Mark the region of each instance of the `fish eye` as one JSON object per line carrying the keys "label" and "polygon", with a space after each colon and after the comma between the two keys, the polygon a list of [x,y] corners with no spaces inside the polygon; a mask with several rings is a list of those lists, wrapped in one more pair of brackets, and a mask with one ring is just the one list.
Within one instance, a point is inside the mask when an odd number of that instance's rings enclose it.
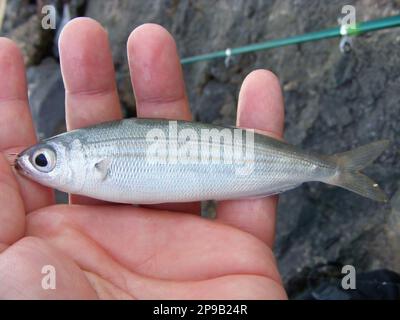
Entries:
{"label": "fish eye", "polygon": [[35,151],[32,157],[31,161],[34,167],[39,171],[47,173],[53,170],[55,166],[56,162],[56,155],[54,151],[50,149],[44,148]]}
{"label": "fish eye", "polygon": [[35,164],[40,167],[46,167],[48,165],[48,161],[46,157],[43,153],[41,153],[37,155],[35,159]]}

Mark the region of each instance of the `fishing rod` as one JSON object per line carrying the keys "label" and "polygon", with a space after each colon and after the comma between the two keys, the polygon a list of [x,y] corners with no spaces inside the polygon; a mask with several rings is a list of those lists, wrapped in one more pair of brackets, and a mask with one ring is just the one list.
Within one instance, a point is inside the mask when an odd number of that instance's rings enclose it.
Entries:
{"label": "fishing rod", "polygon": [[229,58],[232,56],[241,54],[291,45],[330,38],[348,36],[353,36],[368,32],[391,28],[400,26],[400,15],[396,15],[379,19],[362,22],[352,27],[348,27],[344,25],[323,30],[285,38],[271,40],[235,48],[227,48],[227,49],[199,55],[187,57],[180,60],[183,65],[220,58]]}

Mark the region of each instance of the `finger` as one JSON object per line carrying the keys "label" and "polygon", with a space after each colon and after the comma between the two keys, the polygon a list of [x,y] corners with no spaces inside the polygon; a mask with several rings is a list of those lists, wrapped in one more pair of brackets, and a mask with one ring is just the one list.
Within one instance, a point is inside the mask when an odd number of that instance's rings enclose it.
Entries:
{"label": "finger", "polygon": [[[61,34],[59,43],[62,74],[66,90],[66,115],[67,129],[71,130],[107,121],[121,119],[122,115],[115,80],[115,75],[111,52],[106,31],[102,28],[100,24],[89,18],[75,18],[65,26]],[[96,200],[84,197],[72,195],[70,199],[74,203],[90,203],[92,204],[103,203]]]}
{"label": "finger", "polygon": [[144,24],[133,31],[128,40],[128,56],[132,85],[134,89],[137,107],[137,113],[139,117],[176,119],[185,120],[191,120],[191,115],[185,90],[182,70],[174,39],[165,29],[160,26],[153,24]]}
{"label": "finger", "polygon": [[[12,152],[19,152],[29,146],[36,142],[36,138],[31,115],[28,103],[24,63],[21,53],[17,46],[11,40],[4,38],[0,38],[0,141],[0,150],[6,155]],[[28,212],[53,203],[53,198],[52,191],[24,177],[17,175],[20,189],[25,208]]]}
{"label": "finger", "polygon": [[[154,24],[144,24],[133,31],[128,40],[127,48],[131,79],[135,94],[138,117],[147,118],[158,118],[184,120],[191,120],[191,114],[185,90],[183,75],[181,66],[174,39],[165,29],[158,25]],[[155,206],[145,206],[164,210],[189,212],[199,214],[201,210],[201,206],[199,202],[194,203],[176,204],[162,204]]]}
{"label": "finger", "polygon": [[115,80],[115,75],[112,58],[106,31],[102,28],[100,24],[89,18],[78,18],[73,20],[65,26],[61,34],[59,43],[61,66],[66,92],[66,114],[68,130],[92,125],[106,121],[119,119],[122,117]]}
{"label": "finger", "polygon": [[[72,254],[79,260],[83,257],[87,262],[90,251],[96,257],[96,250],[84,249],[87,242],[96,244],[117,262],[134,273],[154,278],[176,280],[201,280],[218,277],[227,274],[252,274],[264,276],[280,281],[272,251],[265,244],[244,232],[239,231],[227,226],[195,216],[187,215],[183,217],[180,213],[162,212],[156,210],[137,208],[130,206],[120,206],[117,211],[113,206],[59,206],[47,207],[29,215],[27,225],[27,234],[37,236],[47,240],[56,247],[60,246],[62,250]],[[235,250],[227,250],[227,243]]]}
{"label": "finger", "polygon": [[[274,74],[265,70],[257,70],[248,75],[244,81],[239,95],[239,99],[237,125],[246,128],[253,128],[266,134],[278,138],[282,138],[284,118],[284,110],[283,99],[279,81]],[[234,226],[250,233],[264,241],[272,248],[275,232],[275,218],[277,202],[277,197],[268,197],[263,199],[247,200],[221,201],[217,205],[217,220],[224,223]]]}
{"label": "finger", "polygon": [[2,151],[13,147],[28,146],[34,144],[36,141],[35,133],[27,99],[27,89],[24,65],[22,57],[19,49],[11,40],[4,38],[0,38],[0,74],[2,75],[0,78],[0,110],[1,114],[0,119],[0,147]]}

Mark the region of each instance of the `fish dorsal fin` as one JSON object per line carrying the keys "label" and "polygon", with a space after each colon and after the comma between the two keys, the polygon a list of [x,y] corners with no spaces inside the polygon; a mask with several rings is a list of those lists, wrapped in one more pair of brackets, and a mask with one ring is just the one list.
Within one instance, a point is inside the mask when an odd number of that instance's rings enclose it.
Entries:
{"label": "fish dorsal fin", "polygon": [[98,174],[99,180],[100,178],[103,182],[107,177],[109,172],[109,168],[111,163],[111,160],[109,159],[103,159],[96,163],[95,162],[95,167],[96,173]]}

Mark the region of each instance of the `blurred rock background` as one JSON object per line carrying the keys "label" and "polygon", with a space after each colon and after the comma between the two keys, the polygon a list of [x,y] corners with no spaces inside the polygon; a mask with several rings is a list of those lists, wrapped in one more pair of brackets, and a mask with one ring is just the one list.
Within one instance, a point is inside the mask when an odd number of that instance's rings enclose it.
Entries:
{"label": "blurred rock background", "polygon": [[[315,266],[330,263],[354,265],[358,272],[385,268],[400,272],[400,60],[400,27],[363,35],[355,39],[352,51],[346,54],[339,52],[339,38],[281,48],[234,57],[229,67],[225,67],[223,59],[184,66],[188,94],[195,120],[230,125],[235,123],[237,97],[243,79],[251,71],[258,68],[270,69],[278,75],[284,92],[286,115],[286,140],[303,148],[328,154],[349,149],[382,138],[392,140],[392,146],[365,172],[379,182],[392,199],[388,206],[373,202],[341,189],[313,183],[283,194],[280,199],[277,229],[276,254],[286,287],[291,297],[299,297],[308,287],[307,277]],[[400,0],[321,1],[317,0],[202,0],[198,1],[184,0],[70,0],[69,5],[70,16],[89,16],[99,21],[109,32],[122,104],[127,116],[135,115],[135,103],[131,89],[126,56],[126,41],[131,31],[142,23],[151,22],[161,24],[173,34],[182,57],[319,30],[336,25],[343,5],[350,4],[356,7],[357,21],[361,21],[400,14]],[[64,119],[64,93],[57,55],[54,49],[56,31],[44,30],[40,27],[42,5],[55,4],[61,21],[64,0],[50,1],[8,0],[0,33],[14,39],[23,51],[27,68],[30,102],[39,137],[46,137],[65,130]]]}

